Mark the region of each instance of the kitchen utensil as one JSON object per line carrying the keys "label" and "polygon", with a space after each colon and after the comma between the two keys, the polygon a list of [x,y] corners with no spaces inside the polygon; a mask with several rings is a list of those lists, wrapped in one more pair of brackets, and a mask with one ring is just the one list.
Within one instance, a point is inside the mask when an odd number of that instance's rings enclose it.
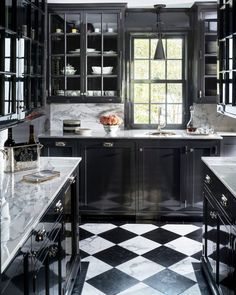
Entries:
{"label": "kitchen utensil", "polygon": [[66,133],[74,133],[76,129],[76,128],[80,127],[81,123],[81,121],[79,120],[63,120],[63,132]]}

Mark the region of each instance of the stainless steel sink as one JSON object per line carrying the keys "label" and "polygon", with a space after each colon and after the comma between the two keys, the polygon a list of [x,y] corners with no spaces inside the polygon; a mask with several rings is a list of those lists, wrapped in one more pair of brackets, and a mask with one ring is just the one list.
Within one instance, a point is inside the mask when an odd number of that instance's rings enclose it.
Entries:
{"label": "stainless steel sink", "polygon": [[167,131],[153,131],[155,132],[151,132],[147,133],[150,135],[157,136],[172,136],[177,134],[175,132]]}

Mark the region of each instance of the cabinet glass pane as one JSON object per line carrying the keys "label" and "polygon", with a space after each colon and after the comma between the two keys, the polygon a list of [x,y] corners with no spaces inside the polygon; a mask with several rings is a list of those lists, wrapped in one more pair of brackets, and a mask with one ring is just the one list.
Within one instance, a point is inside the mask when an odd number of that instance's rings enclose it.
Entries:
{"label": "cabinet glass pane", "polygon": [[80,94],[80,78],[76,77],[70,78],[68,76],[67,81],[67,85],[66,89],[67,89],[65,93],[67,97],[68,96],[79,96]]}
{"label": "cabinet glass pane", "polygon": [[65,50],[65,46],[64,41],[65,43],[64,35],[60,35],[56,34],[58,35],[52,35],[51,38],[51,51],[52,55],[55,54],[64,54]]}
{"label": "cabinet glass pane", "polygon": [[103,38],[103,53],[108,55],[117,53],[118,51],[118,44],[117,35],[104,35]]}
{"label": "cabinet glass pane", "polygon": [[80,32],[81,28],[81,18],[80,14],[66,14],[66,33],[76,34]]}
{"label": "cabinet glass pane", "polygon": [[102,94],[102,79],[99,77],[96,77],[92,78],[88,78],[87,81],[87,87],[86,89],[88,96],[101,96]]}
{"label": "cabinet glass pane", "polygon": [[29,24],[29,20],[31,17],[31,6],[28,2],[24,0],[21,0],[17,2],[17,9],[18,21],[19,19],[17,26],[18,24],[18,31],[22,36],[29,37],[31,36],[31,32]]}
{"label": "cabinet glass pane", "polygon": [[52,81],[52,95],[64,96],[65,94],[65,79],[63,78],[53,78]]}
{"label": "cabinet glass pane", "polygon": [[103,95],[108,96],[116,96],[118,93],[118,83],[117,78],[107,77],[104,76],[103,79],[103,91],[104,89]]}
{"label": "cabinet glass pane", "polygon": [[66,53],[69,54],[76,55],[80,55],[80,50],[81,46],[80,41],[80,35],[76,34],[69,34],[71,35],[67,35],[66,42]]}
{"label": "cabinet glass pane", "polygon": [[14,76],[6,75],[1,75],[0,78],[0,100],[1,104],[0,113],[2,115],[7,115],[12,113],[15,111],[15,107],[14,100],[16,94],[15,91],[14,85],[15,81],[15,77]]}
{"label": "cabinet glass pane", "polygon": [[65,15],[63,14],[51,14],[50,31],[51,29],[50,33],[56,33],[61,34],[59,33],[64,33],[65,21]]}
{"label": "cabinet glass pane", "polygon": [[[102,14],[98,14],[88,13],[86,15],[86,21],[87,31],[86,29],[87,34],[96,33],[100,31],[101,33],[102,25]],[[97,32],[95,32],[95,27],[96,29]]]}
{"label": "cabinet glass pane", "polygon": [[108,33],[117,33],[118,29],[118,15],[116,14],[103,14],[102,17],[102,31]]}
{"label": "cabinet glass pane", "polygon": [[64,57],[53,56],[51,62],[51,75],[54,76],[62,75],[63,74],[64,64],[65,66],[64,61]]}

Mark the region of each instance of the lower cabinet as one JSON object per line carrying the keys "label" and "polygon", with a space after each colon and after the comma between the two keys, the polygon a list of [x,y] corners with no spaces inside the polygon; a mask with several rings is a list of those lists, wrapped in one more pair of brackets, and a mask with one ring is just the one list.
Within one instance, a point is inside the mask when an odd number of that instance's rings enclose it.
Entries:
{"label": "lower cabinet", "polygon": [[204,211],[203,234],[203,254],[202,261],[203,269],[210,285],[213,294],[228,295],[235,295],[236,291],[235,287],[236,275],[236,229],[235,222],[236,218],[230,213],[235,212],[236,206],[236,202],[234,198],[220,182],[214,176],[208,169],[207,169],[204,187]]}
{"label": "lower cabinet", "polygon": [[123,139],[119,138],[89,139],[48,139],[44,138],[40,140],[44,146],[44,155],[56,156],[60,155],[69,156],[82,156],[82,161],[80,166],[79,179],[80,211],[81,215],[91,214],[98,215],[105,214],[138,215],[150,218],[158,218],[162,216],[196,216],[201,218],[203,203],[202,190],[203,164],[201,160],[201,156],[218,156],[220,151],[220,140],[210,140],[160,139]]}
{"label": "lower cabinet", "polygon": [[221,145],[221,156],[227,157],[231,156],[236,156],[236,137],[234,136],[224,136]]}
{"label": "lower cabinet", "polygon": [[75,175],[71,175],[70,178],[60,191],[55,199],[43,215],[37,225],[36,225],[28,239],[18,252],[13,260],[1,276],[1,295],[70,295],[80,267],[79,247],[78,202],[76,190],[77,188]]}
{"label": "lower cabinet", "polygon": [[95,140],[81,141],[79,146],[80,154],[82,158],[80,169],[80,213],[83,214],[84,212],[102,214],[106,213],[109,214],[135,214],[135,146],[134,142],[112,140],[108,140]]}

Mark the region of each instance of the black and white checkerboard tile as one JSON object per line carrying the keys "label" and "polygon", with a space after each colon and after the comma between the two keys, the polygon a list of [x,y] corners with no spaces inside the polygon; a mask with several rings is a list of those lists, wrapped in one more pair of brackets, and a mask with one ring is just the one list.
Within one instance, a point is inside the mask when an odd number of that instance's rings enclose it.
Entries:
{"label": "black and white checkerboard tile", "polygon": [[151,224],[124,224],[119,226],[109,223],[88,223],[80,226],[80,245],[82,261],[89,262],[82,295],[113,295],[117,294],[122,295],[191,295],[210,294],[205,281],[201,273],[199,259],[201,255],[202,246],[201,241],[201,227],[191,224],[167,224],[159,226]]}

